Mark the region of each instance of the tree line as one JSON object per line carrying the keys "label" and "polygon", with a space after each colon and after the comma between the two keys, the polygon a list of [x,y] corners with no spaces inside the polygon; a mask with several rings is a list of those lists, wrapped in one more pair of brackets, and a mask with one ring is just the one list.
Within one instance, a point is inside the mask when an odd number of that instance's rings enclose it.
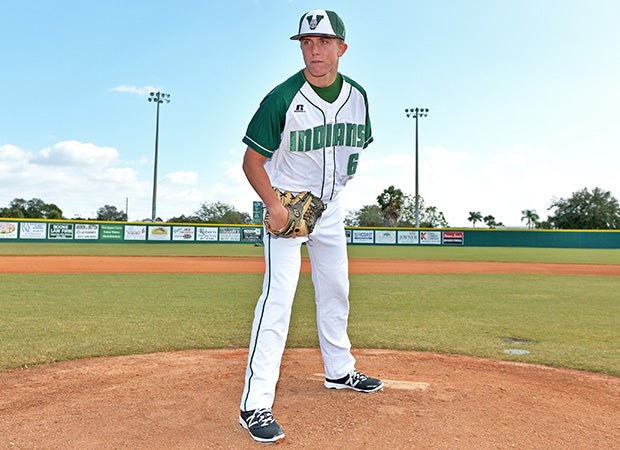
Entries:
{"label": "tree line", "polygon": [[[596,187],[590,191],[586,188],[577,191],[567,198],[553,198],[548,209],[552,214],[543,221],[535,210],[527,209],[521,211],[523,221],[528,228],[555,229],[620,229],[620,206],[617,199],[609,191]],[[348,211],[344,221],[346,226],[379,227],[414,227],[416,222],[416,196],[407,194],[392,185],[385,189],[377,196],[375,204],[365,205],[359,209]],[[253,222],[249,214],[237,211],[235,207],[218,201],[213,203],[204,203],[192,214],[169,218],[167,222],[177,223],[248,224]],[[0,217],[11,218],[65,219],[60,208],[54,204],[49,204],[38,198],[27,200],[15,197],[6,207],[0,208]],[[427,205],[420,195],[418,199],[417,217],[420,228],[448,228],[449,225],[443,213],[435,206]],[[127,213],[110,204],[98,208],[96,218],[74,218],[75,220],[128,221]],[[491,214],[483,214],[479,211],[471,211],[467,219],[475,229],[478,222],[490,228],[495,228],[504,225]]]}
{"label": "tree line", "polygon": [[[359,210],[348,211],[344,221],[346,226],[379,227],[414,227],[416,222],[415,197],[407,194],[391,185],[376,197],[377,204],[363,205]],[[427,206],[423,198],[418,196],[418,223],[421,228],[444,228],[449,226],[444,214],[436,206]]]}
{"label": "tree line", "polygon": [[[586,188],[576,191],[568,198],[552,199],[548,210],[553,210],[553,214],[549,215],[546,220],[542,220],[536,210],[526,209],[521,211],[521,221],[526,223],[527,228],[550,229],[620,229],[620,207],[618,201],[609,191],[596,187],[590,191]],[[484,222],[490,229],[500,225],[492,215],[483,216],[480,211],[471,211],[467,220],[475,227],[477,222]]]}

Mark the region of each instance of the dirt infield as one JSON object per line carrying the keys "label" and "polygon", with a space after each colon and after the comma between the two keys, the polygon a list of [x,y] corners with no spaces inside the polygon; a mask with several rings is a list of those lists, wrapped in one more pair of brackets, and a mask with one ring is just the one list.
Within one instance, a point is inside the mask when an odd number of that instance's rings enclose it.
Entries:
{"label": "dirt infield", "polygon": [[[137,256],[133,257],[111,256],[0,256],[0,273],[255,273],[264,271],[264,261],[262,257],[151,257]],[[620,265],[564,264],[490,262],[446,261],[385,260],[376,259],[350,259],[350,273],[398,274],[447,273],[527,273],[620,276]],[[303,258],[301,271],[306,273],[310,271],[309,259]]]}
{"label": "dirt infield", "polygon": [[[354,350],[359,369],[382,378],[387,382],[383,392],[368,395],[345,391],[331,391],[322,387],[320,351],[313,349],[285,351],[274,411],[287,436],[280,446],[291,448],[322,449],[438,449],[569,448],[573,449],[620,448],[620,378],[577,371],[456,356],[377,350]],[[82,449],[86,448],[177,449],[221,448],[226,449],[260,448],[236,422],[247,349],[227,349],[214,351],[189,351],[72,361],[0,374],[0,449]],[[0,273],[20,273],[211,272],[254,272],[264,270],[261,258],[25,257],[0,257]],[[551,273],[620,276],[620,266],[423,262],[351,260],[351,273],[396,273]],[[302,270],[310,269],[306,261]]]}

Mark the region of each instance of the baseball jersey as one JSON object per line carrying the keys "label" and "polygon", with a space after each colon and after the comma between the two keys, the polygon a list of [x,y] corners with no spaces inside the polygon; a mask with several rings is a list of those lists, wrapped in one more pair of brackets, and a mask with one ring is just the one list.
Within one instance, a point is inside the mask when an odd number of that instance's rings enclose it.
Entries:
{"label": "baseball jersey", "polygon": [[274,187],[295,192],[308,190],[325,201],[333,200],[356,172],[361,150],[367,147],[373,140],[365,90],[350,78],[343,76],[343,84],[339,95],[334,102],[328,103],[317,94],[306,80],[302,70],[272,90],[263,100],[248,126],[243,142],[256,151],[268,158],[264,167]]}

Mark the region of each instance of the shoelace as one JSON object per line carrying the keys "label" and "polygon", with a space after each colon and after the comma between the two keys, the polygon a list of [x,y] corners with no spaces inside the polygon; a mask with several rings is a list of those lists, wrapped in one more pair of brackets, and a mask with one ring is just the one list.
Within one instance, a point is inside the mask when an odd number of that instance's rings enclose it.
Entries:
{"label": "shoelace", "polygon": [[257,424],[262,427],[265,427],[275,421],[272,413],[270,409],[266,408],[256,409],[248,421],[248,428]]}
{"label": "shoelace", "polygon": [[356,385],[360,382],[362,382],[368,379],[368,377],[362,373],[355,370],[349,376],[349,381],[348,381],[351,386],[355,386]]}

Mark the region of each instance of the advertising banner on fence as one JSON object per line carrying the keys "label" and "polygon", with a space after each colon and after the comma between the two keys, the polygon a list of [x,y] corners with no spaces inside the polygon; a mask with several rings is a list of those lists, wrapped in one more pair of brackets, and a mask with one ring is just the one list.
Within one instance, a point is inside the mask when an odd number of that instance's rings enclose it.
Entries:
{"label": "advertising banner on fence", "polygon": [[374,244],[374,230],[353,230],[353,237],[352,242],[355,244]]}
{"label": "advertising banner on fence", "polygon": [[47,230],[47,223],[33,222],[22,222],[20,225],[20,239],[45,239]]}
{"label": "advertising banner on fence", "polygon": [[218,241],[218,227],[196,227],[196,241]]}
{"label": "advertising banner on fence", "polygon": [[74,223],[50,223],[48,231],[48,239],[53,240],[60,240],[73,239],[74,233]]}
{"label": "advertising banner on fence", "polygon": [[375,230],[375,244],[396,244],[396,230]]}
{"label": "advertising banner on fence", "polygon": [[261,242],[262,240],[262,228],[243,228],[242,231],[242,240],[246,242]]}
{"label": "advertising banner on fence", "polygon": [[419,244],[419,231],[406,230],[400,231],[400,229],[397,233],[397,243],[399,244],[406,245]]}
{"label": "advertising banner on fence", "polygon": [[17,239],[17,223],[11,222],[0,222],[0,239]]}
{"label": "advertising banner on fence", "polygon": [[171,226],[148,226],[148,240],[161,241],[165,241],[170,240],[171,236]]}
{"label": "advertising banner on fence", "polygon": [[126,225],[124,229],[124,240],[130,240],[134,241],[139,240],[146,240],[147,230],[146,225]]}
{"label": "advertising banner on fence", "polygon": [[174,226],[172,232],[172,241],[194,241],[195,233],[195,227],[189,226]]}
{"label": "advertising banner on fence", "polygon": [[219,240],[223,242],[239,242],[241,239],[241,233],[239,228],[227,227],[220,227]]}
{"label": "advertising banner on fence", "polygon": [[91,224],[77,223],[75,226],[75,240],[97,240],[99,235],[99,225],[95,224]]}
{"label": "advertising banner on fence", "polygon": [[440,245],[441,243],[441,232],[439,231],[421,231],[420,234],[420,244]]}
{"label": "advertising banner on fence", "polygon": [[[224,225],[196,223],[134,222],[113,222],[77,219],[71,220],[57,219],[9,218],[0,218],[0,245],[12,245],[12,241],[33,243],[42,242],[74,244],[78,242],[87,243],[97,242],[108,243],[152,243],[156,245],[171,243],[231,243],[260,245],[263,235],[263,229],[260,225],[244,224],[228,224]],[[347,244],[364,246],[371,245],[410,246],[414,245],[459,246],[536,247],[557,248],[620,248],[620,230],[527,230],[506,228],[502,230],[464,229],[427,229],[374,227],[345,227],[344,231]]]}
{"label": "advertising banner on fence", "polygon": [[104,240],[123,240],[124,236],[124,226],[115,224],[100,224],[100,232],[99,239]]}
{"label": "advertising banner on fence", "polygon": [[463,245],[464,243],[464,232],[460,231],[456,232],[452,231],[448,232],[443,232],[443,244],[452,245]]}

